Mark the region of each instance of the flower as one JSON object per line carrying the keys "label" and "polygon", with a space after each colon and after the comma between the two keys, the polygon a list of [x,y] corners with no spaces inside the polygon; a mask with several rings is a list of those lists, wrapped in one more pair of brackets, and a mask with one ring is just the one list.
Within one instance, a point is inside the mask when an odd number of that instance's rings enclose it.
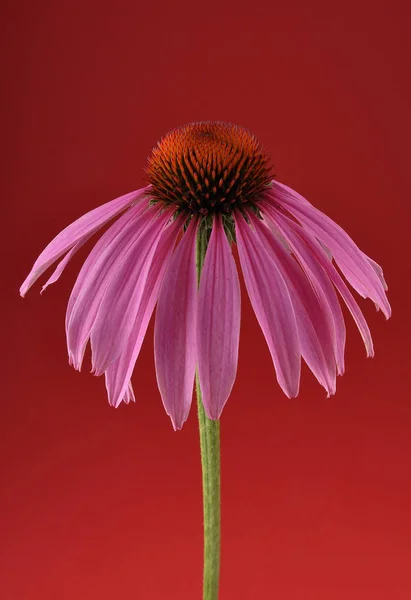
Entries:
{"label": "flower", "polygon": [[[341,274],[362,297],[371,299],[388,319],[391,311],[385,292],[386,287],[381,267],[361,251],[343,229],[296,192],[272,178],[267,154],[253,135],[241,127],[219,122],[193,123],[170,132],[154,149],[147,165],[148,185],[88,212],[57,235],[41,253],[20,290],[22,297],[47,268],[64,256],[42,289],[55,282],[78,249],[105,224],[118,217],[94,246],[79,273],[68,302],[66,320],[67,343],[70,363],[80,371],[88,341],[92,350],[92,371],[97,375],[105,374],[109,403],[114,406],[135,399],[130,380],[153,310],[157,303],[154,338],[157,381],[164,406],[176,430],[181,428],[189,413],[196,367],[198,372],[205,411],[210,419],[219,419],[236,377],[240,327],[240,283],[230,244],[235,241],[249,298],[270,350],[279,385],[288,397],[295,397],[299,391],[301,356],[329,395],[335,394],[336,376],[344,373],[345,325],[336,290],[346,304],[362,336],[368,357],[373,355],[373,344],[367,322]],[[208,244],[199,286],[197,282],[196,243]]]}

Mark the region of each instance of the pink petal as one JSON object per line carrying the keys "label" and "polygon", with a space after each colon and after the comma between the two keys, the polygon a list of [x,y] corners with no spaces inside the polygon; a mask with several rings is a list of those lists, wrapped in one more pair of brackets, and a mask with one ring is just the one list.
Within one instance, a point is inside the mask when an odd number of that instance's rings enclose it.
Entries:
{"label": "pink petal", "polygon": [[300,348],[295,315],[288,288],[275,263],[263,244],[242,216],[235,216],[237,245],[241,264],[248,293],[256,315],[269,347],[277,375],[278,383],[288,397],[294,397],[298,394],[300,375]]}
{"label": "pink petal", "polygon": [[116,361],[110,364],[105,372],[109,403],[114,406],[118,406],[128,386],[133,369],[141,348],[154,307],[157,301],[159,289],[171,256],[179,231],[183,224],[183,218],[178,218],[165,229],[158,244],[149,273],[138,313],[126,346]]}
{"label": "pink petal", "polygon": [[38,278],[51,264],[68,251],[78,242],[84,237],[94,233],[112,219],[135,202],[143,199],[147,194],[147,188],[143,188],[122,196],[94,209],[82,216],[59,233],[48,245],[39,256],[34,264],[32,269],[20,289],[20,293],[23,297]]}
{"label": "pink petal", "polygon": [[96,244],[81,269],[69,299],[66,316],[66,325],[67,343],[70,361],[76,369],[80,369],[84,353],[101,301],[108,286],[117,269],[129,249],[136,239],[149,225],[156,216],[159,210],[152,207],[145,208],[140,204],[134,206],[117,220]]}
{"label": "pink petal", "polygon": [[65,268],[71,259],[84,244],[90,239],[94,232],[84,237],[78,242],[72,248],[64,257],[60,262],[50,277],[47,281],[42,287],[41,292],[42,293],[46,290],[48,286],[54,283],[59,279]]}
{"label": "pink petal", "polygon": [[315,293],[304,273],[293,258],[286,252],[281,244],[261,220],[256,217],[253,213],[249,212],[248,216],[261,242],[270,253],[287,285],[290,291],[296,317],[302,356],[319,382],[327,391],[329,395],[335,393],[336,381],[336,367],[334,359],[333,342],[333,329],[329,329],[329,322]]}
{"label": "pink petal", "polygon": [[126,237],[126,232],[130,230],[130,225],[132,225],[134,234],[135,235],[157,214],[154,208],[143,202],[136,204],[123,214],[104,234],[97,242],[84,263],[82,268],[78,276],[68,303],[66,325],[69,320],[75,303],[82,290],[84,283],[89,280],[89,274],[94,271],[97,259],[104,266],[115,245],[120,241],[122,237]]}
{"label": "pink petal", "polygon": [[[133,389],[131,383],[129,383],[126,390],[124,394],[123,401],[125,404],[129,404],[131,401],[134,402],[135,402],[135,397]],[[119,405],[113,405],[116,407]]]}
{"label": "pink petal", "polygon": [[277,229],[284,235],[295,256],[306,275],[316,293],[323,315],[329,322],[329,326],[333,333],[333,345],[335,361],[336,362],[338,374],[342,375],[344,372],[344,355],[346,336],[346,331],[345,324],[341,308],[334,288],[329,278],[322,267],[307,248],[303,241],[288,227],[282,216],[282,214],[271,206],[264,203],[261,209],[267,220],[267,223],[270,228]]}
{"label": "pink petal", "polygon": [[203,404],[208,417],[212,419],[218,419],[229,396],[236,376],[237,367],[240,326],[240,286],[236,267],[220,216],[216,215],[206,255],[200,283],[197,328],[197,341],[198,367]]}
{"label": "pink petal", "polygon": [[92,361],[93,369],[97,375],[102,374],[107,368],[110,363],[116,360],[123,350],[132,331],[140,306],[154,254],[164,228],[172,215],[169,211],[165,211],[153,219],[149,224],[133,242],[126,253],[118,264],[101,301],[91,333]]}
{"label": "pink petal", "polygon": [[290,188],[278,182],[273,182],[273,188],[271,188],[270,197],[285,208],[299,220],[303,226],[329,248],[334,258],[347,280],[361,296],[371,298],[381,309],[387,318],[391,315],[391,309],[385,294],[384,287],[376,270],[372,265],[369,260],[342,228],[323,213],[306,201],[302,202],[299,194]]}
{"label": "pink petal", "polygon": [[363,252],[363,254],[366,259],[370,263],[372,267],[375,271],[385,291],[389,290],[388,289],[388,286],[384,278],[383,271],[380,265],[379,265],[372,259],[365,254]]}
{"label": "pink petal", "polygon": [[188,227],[170,262],[161,287],[156,314],[154,337],[155,360],[158,385],[166,412],[170,416],[174,429],[180,429],[187,418],[191,404],[197,356],[196,351],[197,276],[196,271],[195,249],[198,220],[194,217]]}
{"label": "pink petal", "polygon": [[278,221],[282,222],[288,238],[291,242],[295,243],[297,235],[305,244],[304,256],[307,257],[309,252],[323,269],[342,297],[356,323],[364,342],[368,356],[374,356],[373,345],[371,335],[368,325],[357,303],[345,283],[317,240],[304,228],[297,224],[292,220],[279,213],[277,216]]}

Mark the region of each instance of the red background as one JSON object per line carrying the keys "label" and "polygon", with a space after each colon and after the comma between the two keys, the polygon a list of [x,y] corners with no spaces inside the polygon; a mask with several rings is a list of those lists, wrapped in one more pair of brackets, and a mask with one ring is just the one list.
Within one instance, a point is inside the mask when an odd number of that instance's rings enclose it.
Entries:
{"label": "red background", "polygon": [[151,327],[133,376],[138,403],[113,410],[107,404],[103,380],[70,369],[65,353],[64,314],[69,291],[90,245],[74,259],[60,281],[40,298],[38,285],[23,302],[17,290],[41,248],[60,230],[87,210],[144,184],[143,166],[155,140],[173,127],[195,120],[218,119],[241,124],[254,131],[272,155],[278,179],[294,187],[345,227],[365,251],[384,266],[394,316],[388,323],[369,301],[360,301],[373,332],[377,358],[369,361],[353,323],[348,321],[347,372],[338,382],[337,395],[330,399],[305,369],[300,397],[289,402],[279,390],[264,339],[244,295],[238,379],[222,418],[222,557],[221,600],[278,598],[282,600],[404,600],[411,597],[411,408],[408,346],[410,333],[409,200],[410,79],[409,3],[402,1],[294,2],[207,2],[66,1],[14,2],[3,2],[4,90],[2,180],[4,253],[2,350],[4,371],[0,426],[0,453],[2,462],[0,587],[5,600],[200,599],[202,562],[201,482],[195,409],[181,433],[174,433],[156,388]]}

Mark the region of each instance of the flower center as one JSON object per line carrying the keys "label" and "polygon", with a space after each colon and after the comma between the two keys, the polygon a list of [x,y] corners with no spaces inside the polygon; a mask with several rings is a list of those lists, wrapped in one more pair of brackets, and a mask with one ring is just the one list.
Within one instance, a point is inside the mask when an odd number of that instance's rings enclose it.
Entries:
{"label": "flower center", "polygon": [[147,173],[149,182],[152,186],[151,195],[157,201],[176,205],[182,210],[192,213],[200,213],[205,215],[211,212],[229,213],[235,208],[246,203],[255,203],[259,196],[269,184],[272,178],[270,171],[268,155],[254,136],[242,127],[221,122],[210,122],[190,123],[168,133],[153,150],[148,162]]}

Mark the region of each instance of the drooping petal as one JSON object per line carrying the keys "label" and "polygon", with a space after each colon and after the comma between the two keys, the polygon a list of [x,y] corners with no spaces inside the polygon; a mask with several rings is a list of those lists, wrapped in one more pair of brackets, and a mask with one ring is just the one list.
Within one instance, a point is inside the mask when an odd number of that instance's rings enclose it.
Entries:
{"label": "drooping petal", "polygon": [[84,290],[84,286],[90,279],[90,273],[94,273],[97,261],[101,264],[101,268],[104,268],[105,262],[111,254],[116,244],[121,242],[122,238],[126,238],[132,226],[134,236],[156,215],[155,209],[146,203],[141,202],[136,204],[124,213],[101,237],[97,242],[89,254],[80,271],[68,302],[66,321],[66,326],[70,319],[73,308],[79,296]]}
{"label": "drooping petal", "polygon": [[235,215],[236,237],[240,260],[248,293],[255,313],[265,337],[270,351],[277,375],[278,383],[288,397],[294,397],[298,395],[300,376],[300,349],[295,314],[288,288],[277,266],[264,246],[242,216]]}
{"label": "drooping petal", "polygon": [[288,244],[315,291],[325,319],[329,320],[329,326],[334,331],[333,340],[334,355],[337,368],[338,374],[342,375],[344,372],[344,356],[346,336],[346,329],[343,314],[333,285],[324,270],[318,262],[307,249],[304,243],[300,238],[287,228],[286,223],[281,219],[282,215],[275,209],[271,206],[264,203],[261,207],[262,212],[266,219],[269,227],[277,229],[286,237]]}
{"label": "drooping petal", "polygon": [[304,244],[304,249],[299,253],[307,258],[310,253],[323,269],[340,294],[348,308],[359,330],[365,345],[368,357],[374,355],[372,339],[368,325],[362,313],[360,308],[337,270],[332,263],[315,237],[304,228],[279,212],[277,218],[279,222],[283,222],[284,230],[290,243],[297,245],[297,239],[300,238]]}
{"label": "drooping petal", "polygon": [[31,271],[22,285],[20,289],[20,293],[23,298],[29,289],[46,269],[59,258],[68,251],[84,237],[94,233],[109,221],[134,203],[144,198],[147,194],[147,188],[143,188],[122,196],[100,206],[90,211],[72,223],[58,234],[46,247],[39,256],[35,262]]}
{"label": "drooping petal", "polygon": [[68,263],[81,247],[90,239],[94,232],[84,237],[71,248],[71,249],[58,264],[56,268],[50,277],[47,281],[42,287],[41,292],[42,293],[52,284],[56,282],[60,277]]}
{"label": "drooping petal", "polygon": [[130,335],[124,350],[116,360],[109,365],[105,373],[109,403],[114,406],[119,405],[128,386],[132,372],[140,351],[153,310],[158,297],[158,292],[173,250],[179,231],[183,224],[183,218],[178,218],[164,230],[154,255],[138,313]]}
{"label": "drooping petal", "polygon": [[384,290],[384,286],[376,269],[343,229],[326,215],[306,201],[302,202],[299,194],[287,186],[273,180],[273,186],[269,195],[272,199],[280,204],[299,220],[304,227],[329,248],[334,258],[347,280],[362,297],[372,299],[376,305],[380,307],[387,319],[391,314],[391,309]]}
{"label": "drooping petal", "polygon": [[302,356],[317,379],[330,395],[335,393],[336,383],[336,366],[334,358],[333,341],[333,330],[329,326],[329,322],[315,293],[304,273],[297,263],[260,219],[249,211],[248,216],[261,242],[270,253],[287,285],[291,293],[291,298],[295,313]]}
{"label": "drooping petal", "polygon": [[108,286],[118,267],[131,245],[142,232],[147,228],[158,212],[154,207],[142,208],[141,205],[136,205],[119,218],[99,240],[87,258],[78,276],[69,299],[66,314],[66,326],[67,344],[70,362],[76,369],[80,369],[86,347],[101,301]]}
{"label": "drooping petal", "polygon": [[140,306],[154,254],[164,228],[172,215],[168,210],[155,217],[133,242],[119,264],[117,264],[115,272],[108,285],[101,302],[90,336],[92,351],[92,366],[96,375],[101,375],[107,368],[109,364],[116,360],[123,350],[131,333]]}
{"label": "drooping petal", "polygon": [[229,396],[235,379],[237,368],[240,325],[240,286],[236,267],[220,216],[216,214],[202,272],[199,293],[197,328],[197,345],[198,367],[203,404],[208,417],[212,419],[218,419]]}
{"label": "drooping petal", "polygon": [[155,363],[158,384],[165,410],[170,417],[175,429],[180,429],[187,418],[191,404],[195,371],[197,358],[196,347],[197,282],[195,253],[196,235],[198,223],[197,219],[193,218],[182,238],[169,264],[161,287],[156,314],[154,337]]}

